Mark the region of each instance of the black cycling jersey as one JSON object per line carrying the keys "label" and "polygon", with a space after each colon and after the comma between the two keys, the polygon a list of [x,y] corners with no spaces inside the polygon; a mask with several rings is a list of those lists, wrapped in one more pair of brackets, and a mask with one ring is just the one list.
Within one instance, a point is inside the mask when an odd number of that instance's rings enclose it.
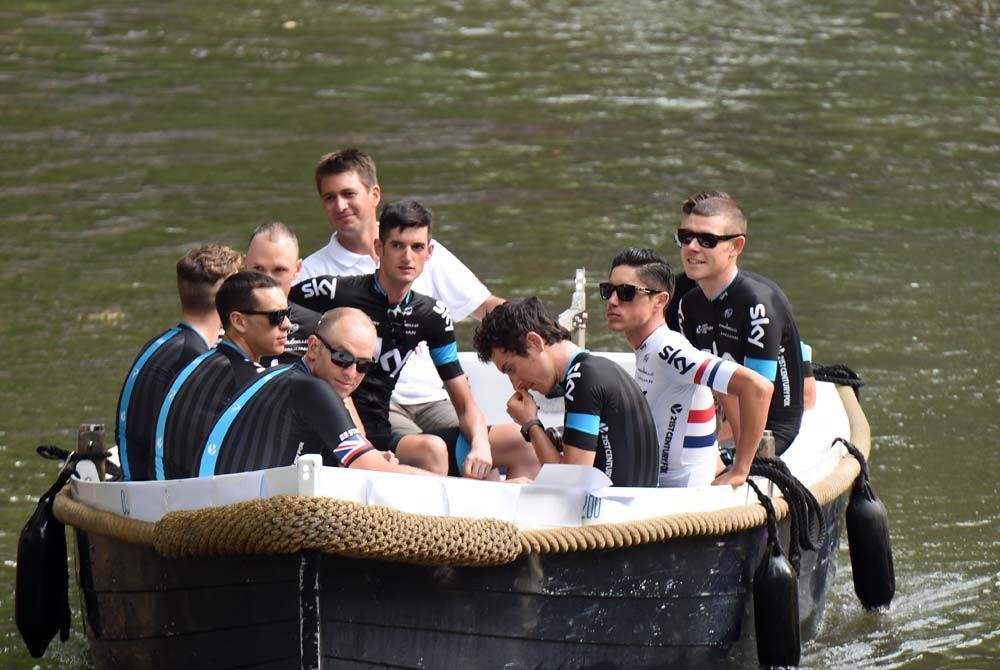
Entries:
{"label": "black cycling jersey", "polygon": [[293,364],[303,356],[307,348],[308,337],[314,333],[322,314],[293,303],[289,303],[291,327],[287,336],[284,352],[277,356],[261,356],[261,365],[266,368],[284,364]]}
{"label": "black cycling jersey", "polygon": [[586,350],[581,350],[571,359],[563,378],[565,409],[563,444],[595,452],[594,467],[606,473],[615,486],[657,486],[659,462],[659,452],[655,424],[648,405],[638,384],[622,367],[608,359],[592,355]]}
{"label": "black cycling jersey", "polygon": [[204,444],[199,466],[199,476],[256,470],[291,465],[303,453],[322,454],[324,465],[349,467],[359,456],[374,449],[355,426],[343,401],[326,382],[314,376],[301,358],[296,364],[269,369],[254,382],[246,386],[217,420]]}
{"label": "black cycling jersey", "polygon": [[387,296],[374,273],[369,275],[337,277],[327,275],[317,276],[294,286],[289,296],[289,300],[321,313],[336,307],[355,307],[365,312],[375,324],[377,335],[376,357],[379,362],[369,370],[361,384],[351,396],[369,438],[375,441],[374,436],[391,433],[388,415],[391,394],[401,369],[419,342],[426,341],[432,359],[442,380],[446,381],[464,374],[459,362],[453,323],[446,306],[441,302],[411,290],[399,305],[389,305]]}
{"label": "black cycling jersey", "polygon": [[675,285],[674,290],[670,297],[668,304],[664,310],[665,321],[670,329],[676,332],[681,332],[678,315],[679,305],[681,300],[687,292],[698,286],[696,282],[687,277],[686,273],[681,272],[675,276]]}
{"label": "black cycling jersey", "polygon": [[774,384],[766,428],[773,432],[778,453],[783,452],[798,433],[803,411],[803,387],[804,367],[800,338],[788,299],[773,281],[751,272],[740,270],[734,279],[718,296],[709,301],[700,287],[691,291],[681,300],[679,316],[684,335],[696,346],[723,358],[734,360],[759,373]]}
{"label": "black cycling jersey", "polygon": [[154,479],[153,460],[153,439],[158,410],[174,376],[194,358],[208,350],[207,342],[195,328],[184,321],[146,342],[133,364],[121,390],[116,417],[116,439],[122,471],[125,479],[138,481]]}
{"label": "black cycling jersey", "polygon": [[156,479],[170,479],[196,476],[202,449],[211,428],[220,414],[243,387],[256,378],[261,368],[248,358],[238,347],[223,339],[216,348],[191,361],[174,379],[161,405],[156,422],[154,450],[154,466]]}

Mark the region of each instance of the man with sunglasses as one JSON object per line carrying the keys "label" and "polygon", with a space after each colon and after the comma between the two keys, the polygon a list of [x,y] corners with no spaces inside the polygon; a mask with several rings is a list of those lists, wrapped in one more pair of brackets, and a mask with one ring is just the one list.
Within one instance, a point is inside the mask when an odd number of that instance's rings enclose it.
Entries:
{"label": "man with sunglasses", "polygon": [[[507,412],[521,427],[522,434],[531,444],[540,463],[575,464],[592,466],[604,472],[616,486],[657,487],[658,446],[654,421],[640,388],[621,366],[606,358],[592,355],[572,342],[568,333],[535,297],[505,302],[485,317],[474,335],[474,346],[481,361],[491,361],[509,380],[516,391],[507,402]],[[530,390],[552,397],[563,396],[566,404],[561,448],[555,444],[538,418],[538,408]]]}
{"label": "man with sunglasses", "polygon": [[[432,215],[427,209],[412,199],[387,206],[380,217],[378,238],[373,242],[381,263],[372,275],[338,277],[322,275],[293,286],[290,299],[318,312],[341,306],[358,307],[374,321],[379,337],[378,362],[352,396],[370,441],[379,449],[394,451],[401,462],[442,474],[447,473],[482,479],[494,473],[494,461],[508,468],[508,477],[533,476],[538,466],[512,425],[496,427],[492,450],[484,417],[476,404],[459,361],[453,323],[446,305],[411,289],[435,249],[431,239]],[[426,433],[402,435],[393,432],[389,420],[390,397],[399,375],[418,344],[424,341],[455,410],[460,425]]]}
{"label": "man with sunglasses", "polygon": [[216,297],[216,306],[224,331],[223,338],[214,349],[194,359],[174,378],[156,416],[154,450],[155,479],[169,479],[196,476],[203,444],[217,418],[242,388],[255,381],[264,369],[258,364],[262,356],[278,356],[283,351],[290,326],[287,298],[276,280],[259,272],[243,271],[230,277],[222,284]]}
{"label": "man with sunglasses", "polygon": [[[773,384],[738,363],[719,358],[692,345],[683,335],[668,328],[663,313],[674,286],[673,274],[667,262],[651,249],[628,248],[613,258],[609,282],[600,283],[600,294],[607,302],[607,324],[610,331],[622,333],[633,347],[636,357],[635,377],[652,412],[660,445],[659,482],[660,486],[700,486],[710,484],[741,485],[746,479],[765,425]],[[712,391],[733,396],[739,403],[742,428],[732,468],[715,478],[722,465],[717,440],[715,406]]]}
{"label": "man with sunglasses", "polygon": [[321,454],[325,465],[425,475],[429,472],[399,464],[391,452],[377,451],[366,438],[345,403],[351,392],[358,386],[373,363],[376,345],[376,328],[364,313],[354,308],[337,308],[324,314],[314,333],[309,336],[305,353],[296,363],[270,370],[242,391],[219,417],[204,444],[199,466],[199,477],[292,465],[301,454]]}
{"label": "man with sunglasses", "polygon": [[[747,219],[738,202],[726,193],[711,191],[690,196],[682,205],[683,218],[675,237],[686,274],[699,285],[682,298],[679,308],[679,319],[683,334],[696,346],[723,358],[733,360],[757,372],[775,385],[765,427],[773,433],[778,455],[786,450],[798,433],[804,408],[804,388],[807,369],[803,359],[803,349],[789,300],[774,282],[757,274],[738,269],[737,262],[747,239]],[[737,444],[743,441],[741,432],[743,420],[738,405],[725,395],[719,397]]]}
{"label": "man with sunglasses", "polygon": [[116,437],[123,474],[126,480],[153,480],[153,437],[156,415],[173,377],[192,360],[215,345],[221,325],[215,305],[216,293],[224,280],[240,269],[241,258],[238,252],[228,247],[212,244],[188,250],[176,264],[177,285],[181,306],[181,322],[147,342],[136,358],[124,382],[118,403]]}
{"label": "man with sunglasses", "polygon": [[[279,282],[283,291],[287,296],[302,267],[297,236],[284,222],[270,222],[257,227],[250,237],[245,260],[246,269],[266,274]],[[279,356],[266,356],[261,359],[261,364],[265,367],[294,363],[302,356],[306,349],[308,338],[313,332],[320,318],[320,314],[294,303],[289,303],[291,325],[284,350]]]}
{"label": "man with sunglasses", "polygon": [[[314,170],[314,181],[327,219],[333,231],[328,244],[307,257],[304,262],[300,281],[320,276],[370,275],[377,267],[378,256],[375,249],[380,227],[375,213],[382,197],[374,160],[362,151],[348,148],[322,156]],[[427,351],[426,343],[419,343],[398,376],[391,397],[389,417],[393,432],[401,435],[448,430],[457,431],[459,420]],[[502,301],[491,293],[470,269],[437,240],[433,240],[434,253],[414,282],[413,289],[444,303],[454,321],[470,317],[478,319]]]}

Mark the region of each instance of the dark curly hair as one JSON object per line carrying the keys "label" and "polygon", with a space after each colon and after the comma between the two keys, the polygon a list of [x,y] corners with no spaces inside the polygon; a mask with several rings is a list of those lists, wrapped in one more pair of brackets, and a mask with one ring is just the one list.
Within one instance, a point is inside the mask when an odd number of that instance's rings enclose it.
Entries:
{"label": "dark curly hair", "polygon": [[537,297],[511,300],[501,304],[484,317],[474,334],[473,345],[481,362],[490,362],[494,349],[501,349],[522,356],[527,354],[525,339],[528,332],[534,332],[540,335],[547,345],[571,339],[569,331],[563,328]]}

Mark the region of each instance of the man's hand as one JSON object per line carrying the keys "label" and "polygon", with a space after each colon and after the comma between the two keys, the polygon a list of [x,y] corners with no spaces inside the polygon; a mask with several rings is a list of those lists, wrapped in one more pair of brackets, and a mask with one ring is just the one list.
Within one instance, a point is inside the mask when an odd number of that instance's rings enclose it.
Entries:
{"label": "man's hand", "polygon": [[507,414],[517,423],[521,425],[537,417],[538,411],[537,405],[529,392],[524,390],[517,390],[510,398],[507,403]]}
{"label": "man's hand", "polygon": [[493,468],[491,449],[488,440],[474,440],[462,467],[463,476],[467,478],[480,479],[486,479]]}
{"label": "man's hand", "polygon": [[395,454],[389,451],[380,452],[387,462],[393,465],[398,465],[399,461]]}
{"label": "man's hand", "polygon": [[718,476],[712,483],[713,486],[727,484],[736,487],[743,485],[746,481],[749,473],[744,473],[735,469],[735,467],[731,467]]}

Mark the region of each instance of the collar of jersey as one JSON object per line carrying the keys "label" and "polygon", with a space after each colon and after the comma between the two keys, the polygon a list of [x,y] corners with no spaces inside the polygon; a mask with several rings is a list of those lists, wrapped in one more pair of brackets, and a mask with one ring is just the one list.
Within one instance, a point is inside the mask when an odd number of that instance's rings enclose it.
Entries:
{"label": "collar of jersey", "polygon": [[[376,291],[381,295],[386,297],[386,301],[388,302],[388,297],[386,292],[379,282],[378,278],[377,269],[372,275]],[[396,307],[408,304],[412,297],[413,292],[410,288],[401,302],[396,305],[390,307]]]}
{"label": "collar of jersey", "polygon": [[196,328],[186,321],[183,321],[178,324],[179,328],[187,329],[193,332],[200,338],[207,348],[210,348],[207,341],[204,337]]}
{"label": "collar of jersey", "polygon": [[218,346],[227,346],[239,353],[242,358],[247,361],[251,361],[249,357],[241,348],[234,344],[226,340],[223,339],[219,341]]}
{"label": "collar of jersey", "polygon": [[590,354],[590,351],[587,349],[581,349],[576,352],[573,355],[570,359],[566,367],[562,380],[565,382],[571,368],[575,360],[580,357],[584,354]]}
{"label": "collar of jersey", "polygon": [[720,299],[721,297],[726,295],[727,293],[734,285],[741,276],[741,273],[738,269],[737,272],[732,279],[729,284],[725,287],[715,296],[711,298],[711,301],[714,302]]}
{"label": "collar of jersey", "polygon": [[295,367],[302,366],[300,368],[311,375],[313,374],[311,369],[305,361],[305,357],[303,356],[298,359],[294,365]]}

